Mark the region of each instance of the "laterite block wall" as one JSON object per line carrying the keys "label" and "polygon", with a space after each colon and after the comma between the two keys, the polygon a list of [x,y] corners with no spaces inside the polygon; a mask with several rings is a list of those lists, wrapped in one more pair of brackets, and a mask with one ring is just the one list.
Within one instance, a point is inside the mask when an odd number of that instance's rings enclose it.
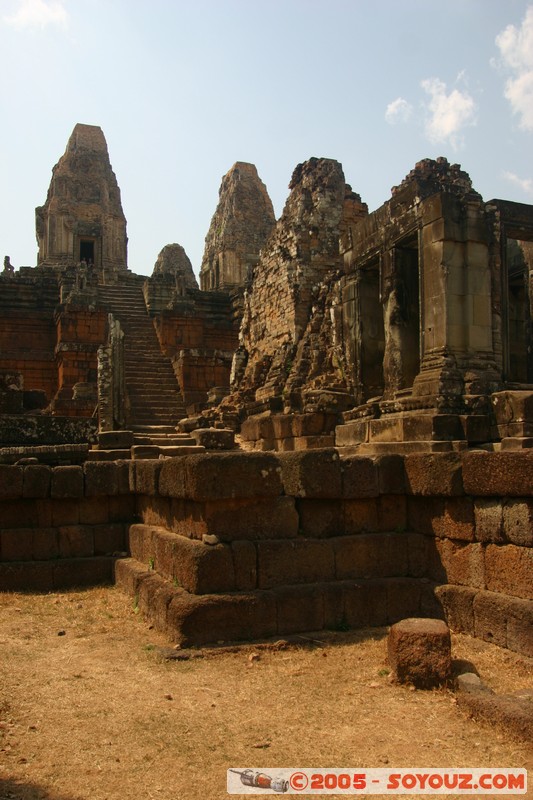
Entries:
{"label": "laterite block wall", "polygon": [[91,585],[113,581],[115,559],[126,554],[128,528],[135,517],[135,499],[129,488],[129,462],[88,462],[81,466],[67,466],[51,467],[35,464],[24,466],[0,465],[0,590],[50,591],[71,586]]}
{"label": "laterite block wall", "polygon": [[282,454],[236,453],[192,456],[166,461],[135,463],[134,474],[139,523],[130,529],[131,560],[117,564],[118,580],[137,598],[156,625],[184,644],[331,628],[385,625],[407,616],[447,616],[452,627],[533,656],[533,523],[533,457],[525,453],[501,454],[482,453],[340,458],[335,449]]}
{"label": "laterite block wall", "polygon": [[312,630],[386,625],[407,616],[445,616],[452,627],[533,657],[533,453],[475,453],[341,458],[334,449],[288,453],[209,453],[155,461],[89,462],[82,467],[0,466],[0,588],[46,589],[110,579],[112,562],[125,549],[130,557],[116,560],[116,580],[129,592],[156,627],[184,645],[287,634]]}

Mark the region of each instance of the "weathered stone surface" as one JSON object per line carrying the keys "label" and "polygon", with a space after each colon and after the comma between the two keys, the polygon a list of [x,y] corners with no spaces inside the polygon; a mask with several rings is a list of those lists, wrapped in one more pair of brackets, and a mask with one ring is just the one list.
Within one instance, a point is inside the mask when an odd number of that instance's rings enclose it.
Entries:
{"label": "weathered stone surface", "polygon": [[257,543],[257,554],[258,588],[267,589],[277,586],[292,585],[303,583],[312,583],[333,580],[335,573],[334,553],[331,542],[327,540],[301,539],[292,540],[272,540]]}
{"label": "weathered stone surface", "polygon": [[229,289],[235,287],[243,287],[251,275],[251,271],[257,262],[260,251],[265,244],[275,224],[274,210],[265,186],[260,180],[255,165],[238,161],[223,178],[219,193],[219,202],[207,235],[200,273],[201,286],[203,290]]}
{"label": "weathered stone surface", "polygon": [[23,497],[43,498],[49,496],[50,492],[51,474],[50,468],[44,465],[29,465],[24,468],[23,487]]}
{"label": "weathered stone surface", "polygon": [[23,493],[23,468],[15,466],[3,465],[0,464],[0,498],[20,498]]}
{"label": "weathered stone surface", "polygon": [[432,520],[432,530],[436,537],[469,542],[474,541],[475,536],[474,529],[475,525],[474,506],[472,498],[468,497],[446,497],[440,507],[435,506],[435,513]]}
{"label": "weathered stone surface", "polygon": [[89,462],[84,465],[85,494],[87,497],[96,496],[107,496],[112,495],[127,494],[129,490],[129,466],[127,462]]}
{"label": "weathered stone surface", "polygon": [[187,289],[198,289],[198,283],[193,271],[192,265],[183,247],[176,243],[165,245],[159,254],[153,269],[152,278],[159,276],[170,276],[175,282],[176,287],[180,294],[184,294]]}
{"label": "weathered stone surface", "polygon": [[420,688],[431,688],[445,683],[451,675],[451,646],[450,633],[446,624],[442,620],[409,618],[401,621],[391,627],[388,639],[388,659],[396,679],[402,683],[410,683]]}
{"label": "weathered stone surface", "polygon": [[445,573],[447,582],[481,589],[485,588],[485,553],[483,545],[479,543],[473,543],[455,542],[449,539],[438,539],[435,544]]}
{"label": "weathered stone surface", "polygon": [[132,431],[121,430],[117,431],[106,430],[98,432],[98,442],[99,448],[104,450],[109,449],[129,449],[134,443],[134,437]]}
{"label": "weathered stone surface", "polygon": [[503,507],[503,531],[508,541],[514,544],[529,547],[533,547],[533,500],[509,499]]}
{"label": "weathered stone surface", "polygon": [[439,496],[446,495],[459,495],[463,494],[461,463],[461,458],[456,454],[431,454],[417,455],[413,454],[405,457],[405,472],[408,491],[414,494]]}
{"label": "weathered stone surface", "polygon": [[279,463],[274,456],[265,454],[218,453],[184,457],[178,461],[170,460],[163,463],[159,484],[162,495],[187,498],[199,501],[235,498],[251,498],[274,497],[280,495],[282,491]]}
{"label": "weathered stone surface", "polygon": [[209,450],[232,450],[235,446],[235,436],[234,431],[229,429],[207,428],[201,428],[192,431],[191,434],[197,444],[202,446]]}
{"label": "weathered stone surface", "polygon": [[532,452],[503,453],[470,452],[463,456],[463,481],[465,493],[476,496],[500,496],[527,497],[533,495],[533,453]]}
{"label": "weathered stone surface", "polygon": [[493,695],[489,692],[477,691],[475,692],[461,692],[458,696],[458,706],[468,712],[476,719],[482,719],[492,726],[496,725],[510,732],[514,737],[530,743],[533,738],[533,703],[529,697],[523,698],[511,695]]}
{"label": "weathered stone surface", "polygon": [[474,505],[475,525],[475,539],[482,542],[502,543],[506,540],[503,531],[503,509],[501,500],[493,498],[476,498]]}
{"label": "weathered stone surface", "polygon": [[173,639],[183,646],[198,645],[218,641],[246,640],[277,634],[277,617],[275,596],[270,592],[229,594],[195,596],[183,592],[176,595],[168,607],[167,620],[167,629],[172,632]]}
{"label": "weathered stone surface", "polygon": [[474,615],[473,604],[476,594],[476,590],[468,587],[447,584],[443,584],[435,589],[435,593],[443,608],[447,623],[453,631],[465,633],[473,635],[474,631]]}
{"label": "weathered stone surface", "polygon": [[486,549],[485,562],[486,588],[491,591],[532,600],[533,596],[533,549],[510,544],[504,546],[489,544]]}
{"label": "weathered stone surface", "polygon": [[77,124],[72,132],[65,153],[53,169],[53,174],[45,205],[36,209],[36,224],[39,247],[39,265],[74,265],[80,262],[92,263],[99,274],[107,274],[111,271],[125,269],[127,264],[127,247],[126,222],[121,204],[120,191],[110,163],[106,142],[102,130],[96,126]]}
{"label": "weathered stone surface", "polygon": [[197,530],[197,534],[206,532],[216,535],[222,542],[231,542],[237,540],[256,540],[293,538],[298,535],[299,525],[299,517],[295,508],[294,499],[289,497],[227,500],[206,502],[203,522]]}
{"label": "weathered stone surface", "polygon": [[376,497],[379,493],[379,480],[378,467],[375,461],[367,457],[359,456],[341,460],[342,470],[342,497],[349,498]]}
{"label": "weathered stone surface", "polygon": [[293,453],[282,453],[277,456],[281,470],[281,477],[285,494],[296,497],[310,497],[314,499],[331,498],[338,498],[342,496],[342,472],[341,463],[337,452],[333,449]]}
{"label": "weathered stone surface", "polygon": [[64,466],[53,468],[51,478],[51,497],[56,498],[78,498],[83,496],[84,492],[84,485],[83,470],[81,466]]}
{"label": "weathered stone surface", "polygon": [[473,599],[474,624],[473,634],[477,637],[502,647],[507,647],[528,656],[533,653],[533,640],[531,636],[531,631],[533,623],[533,601],[515,597],[511,597],[490,591],[477,591]]}

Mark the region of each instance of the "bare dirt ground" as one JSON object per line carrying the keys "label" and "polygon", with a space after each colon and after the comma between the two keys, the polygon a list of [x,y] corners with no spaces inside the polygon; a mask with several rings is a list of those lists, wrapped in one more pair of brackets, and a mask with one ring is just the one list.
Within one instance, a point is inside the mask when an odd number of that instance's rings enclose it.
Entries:
{"label": "bare dirt ground", "polygon": [[[390,684],[386,661],[385,629],[322,636],[285,648],[263,649],[251,646],[183,661],[162,659],[160,648],[169,644],[136,614],[130,599],[112,587],[83,591],[46,595],[0,594],[0,800],[130,800],[215,800],[226,797],[226,770],[230,767],[270,768],[283,767],[523,767],[533,770],[533,746],[487,723],[472,720],[456,707],[454,694],[446,689],[424,692]],[[484,682],[500,693],[533,686],[533,661],[464,636],[454,636],[454,657],[473,661]]]}

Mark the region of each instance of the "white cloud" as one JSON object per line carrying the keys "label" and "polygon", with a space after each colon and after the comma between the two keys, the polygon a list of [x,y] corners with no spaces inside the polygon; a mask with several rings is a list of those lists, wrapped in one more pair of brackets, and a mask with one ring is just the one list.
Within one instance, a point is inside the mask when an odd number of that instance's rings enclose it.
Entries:
{"label": "white cloud", "polygon": [[513,173],[508,171],[504,171],[503,176],[506,180],[513,184],[517,186],[527,195],[533,196],[533,179],[521,178]]}
{"label": "white cloud", "polygon": [[411,117],[413,109],[412,105],[399,96],[397,99],[388,104],[385,114],[385,118],[388,123],[392,125],[405,122]]}
{"label": "white cloud", "polygon": [[461,131],[464,127],[476,124],[476,104],[468,92],[454,89],[448,93],[446,84],[437,78],[432,78],[421,81],[421,86],[430,97],[427,109],[429,113],[425,126],[426,135],[432,143],[447,142],[455,149],[462,143]]}
{"label": "white cloud", "polygon": [[513,76],[506,81],[505,96],[509,101],[514,113],[520,116],[519,124],[522,129],[533,131],[533,6],[529,6],[519,29],[509,24],[496,38],[496,44],[500,51],[502,62],[504,66],[513,72]]}
{"label": "white cloud", "polygon": [[43,28],[50,24],[58,25],[62,27],[66,27],[68,19],[68,14],[63,4],[63,0],[19,0],[19,7],[12,15],[4,17],[4,21],[8,24],[16,28],[38,27]]}

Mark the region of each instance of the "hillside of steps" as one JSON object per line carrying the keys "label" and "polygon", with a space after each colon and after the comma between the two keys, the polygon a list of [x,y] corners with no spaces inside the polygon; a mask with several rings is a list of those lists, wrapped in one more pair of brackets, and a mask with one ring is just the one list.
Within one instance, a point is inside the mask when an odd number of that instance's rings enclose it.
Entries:
{"label": "hillside of steps", "polygon": [[141,427],[157,425],[173,426],[187,414],[170,360],[162,354],[154,327],[146,309],[141,281],[133,280],[114,285],[99,286],[99,301],[120,321],[124,334],[125,381],[129,400],[129,412],[127,423],[129,427]]}

